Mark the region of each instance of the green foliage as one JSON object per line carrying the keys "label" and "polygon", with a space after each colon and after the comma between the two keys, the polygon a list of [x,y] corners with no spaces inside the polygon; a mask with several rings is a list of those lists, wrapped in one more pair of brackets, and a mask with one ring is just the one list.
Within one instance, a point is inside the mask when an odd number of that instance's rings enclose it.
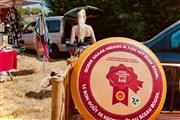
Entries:
{"label": "green foliage", "polygon": [[41,9],[39,8],[31,8],[31,12],[32,14],[36,14],[36,15],[40,13],[41,11]]}
{"label": "green foliage", "polygon": [[26,16],[30,14],[30,13],[38,15],[36,14],[38,14],[42,11],[41,10],[40,8],[33,8],[25,7],[27,8],[17,7],[18,12],[22,15],[20,16]]}
{"label": "green foliage", "polygon": [[19,13],[20,11],[21,16],[29,15],[30,11],[31,11],[29,7],[24,8],[18,7],[17,9]]}
{"label": "green foliage", "polygon": [[66,8],[67,10],[67,6],[68,2],[67,0],[45,0],[46,3],[46,7],[49,8],[50,12],[50,15],[63,15],[65,10]]}
{"label": "green foliage", "polygon": [[51,10],[50,15],[62,15],[69,10],[76,7],[88,5],[95,6],[100,8],[104,10],[104,13],[98,18],[86,21],[93,26],[97,39],[100,39],[108,37],[117,36],[121,36],[130,38],[134,39],[138,41],[144,41],[149,39],[173,23],[180,19],[180,5],[178,5],[179,2],[175,3],[171,0],[70,0],[45,0],[46,2],[46,6]]}

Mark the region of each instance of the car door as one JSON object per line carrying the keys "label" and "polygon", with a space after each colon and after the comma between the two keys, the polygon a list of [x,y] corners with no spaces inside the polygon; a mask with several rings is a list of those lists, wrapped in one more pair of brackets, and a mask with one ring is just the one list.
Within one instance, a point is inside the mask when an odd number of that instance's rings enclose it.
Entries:
{"label": "car door", "polygon": [[162,63],[180,63],[180,34],[180,20],[168,27],[164,30],[155,36],[151,39],[145,42],[144,44],[152,50]]}
{"label": "car door", "polygon": [[61,37],[61,33],[60,32],[61,28],[60,30],[61,26],[61,21],[58,19],[55,19],[51,20],[46,20],[46,23],[48,31],[52,41],[52,43],[54,43],[58,45],[59,44],[61,44],[61,39],[60,41]]}
{"label": "car door", "polygon": [[178,29],[176,30],[170,34],[165,37],[164,39],[164,43],[160,44],[164,47],[163,48],[162,50],[155,53],[155,55],[156,53],[159,59],[160,57],[161,62],[166,63],[180,63],[180,30]]}
{"label": "car door", "polygon": [[168,40],[166,41],[170,41],[167,43],[171,43],[168,45],[170,46],[169,49],[165,50],[163,56],[164,62],[175,63],[180,63],[180,29],[178,29],[171,34],[171,35],[166,38]]}
{"label": "car door", "polygon": [[[157,56],[160,60],[161,62],[166,63],[180,63],[180,29],[178,29],[176,30],[162,39],[163,40],[159,43],[160,45],[159,44],[159,50],[154,51]],[[162,49],[160,49],[161,48],[162,46]]]}

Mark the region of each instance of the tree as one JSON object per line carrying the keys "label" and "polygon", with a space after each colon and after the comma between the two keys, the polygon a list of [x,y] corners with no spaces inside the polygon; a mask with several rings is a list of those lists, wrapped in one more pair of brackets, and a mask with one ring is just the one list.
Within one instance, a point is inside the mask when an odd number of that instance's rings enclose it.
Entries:
{"label": "tree", "polygon": [[39,14],[41,11],[41,9],[39,8],[31,8],[31,13],[34,14]]}
{"label": "tree", "polygon": [[62,15],[69,10],[75,7],[77,7],[87,5],[95,6],[100,8],[104,10],[104,11],[103,15],[99,17],[101,18],[91,20],[87,20],[93,27],[95,31],[98,40],[99,39],[100,39],[113,36],[121,36],[130,38],[134,39],[138,41],[144,41],[149,39],[176,21],[180,19],[180,7],[179,2],[178,2],[171,0],[70,0],[50,0],[52,1],[46,0],[47,6],[51,11],[51,15]]}
{"label": "tree", "polygon": [[68,2],[67,0],[45,0],[46,4],[46,7],[49,8],[50,12],[50,15],[64,15],[65,10],[63,10],[67,8],[66,5]]}
{"label": "tree", "polygon": [[20,11],[21,16],[29,15],[30,11],[30,8],[28,7],[24,8],[18,7],[17,9],[19,13]]}

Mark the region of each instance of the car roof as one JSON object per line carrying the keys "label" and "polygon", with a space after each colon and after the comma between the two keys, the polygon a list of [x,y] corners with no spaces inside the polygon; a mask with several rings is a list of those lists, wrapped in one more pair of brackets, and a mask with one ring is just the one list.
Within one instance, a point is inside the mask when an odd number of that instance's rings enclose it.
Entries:
{"label": "car roof", "polygon": [[[45,17],[46,20],[61,20],[65,17],[63,16],[51,16],[49,17]],[[38,16],[33,22],[36,22],[39,18]]]}
{"label": "car roof", "polygon": [[45,17],[46,20],[59,20],[63,19],[64,16],[53,16],[49,17]]}

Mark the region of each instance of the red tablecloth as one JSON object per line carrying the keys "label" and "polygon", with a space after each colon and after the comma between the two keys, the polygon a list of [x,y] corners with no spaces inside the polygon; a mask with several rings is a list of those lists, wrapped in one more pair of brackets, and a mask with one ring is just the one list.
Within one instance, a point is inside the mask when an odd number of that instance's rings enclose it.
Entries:
{"label": "red tablecloth", "polygon": [[6,52],[0,52],[0,72],[5,71],[11,70],[12,69],[16,69],[17,67],[17,55],[16,51],[10,51]]}

